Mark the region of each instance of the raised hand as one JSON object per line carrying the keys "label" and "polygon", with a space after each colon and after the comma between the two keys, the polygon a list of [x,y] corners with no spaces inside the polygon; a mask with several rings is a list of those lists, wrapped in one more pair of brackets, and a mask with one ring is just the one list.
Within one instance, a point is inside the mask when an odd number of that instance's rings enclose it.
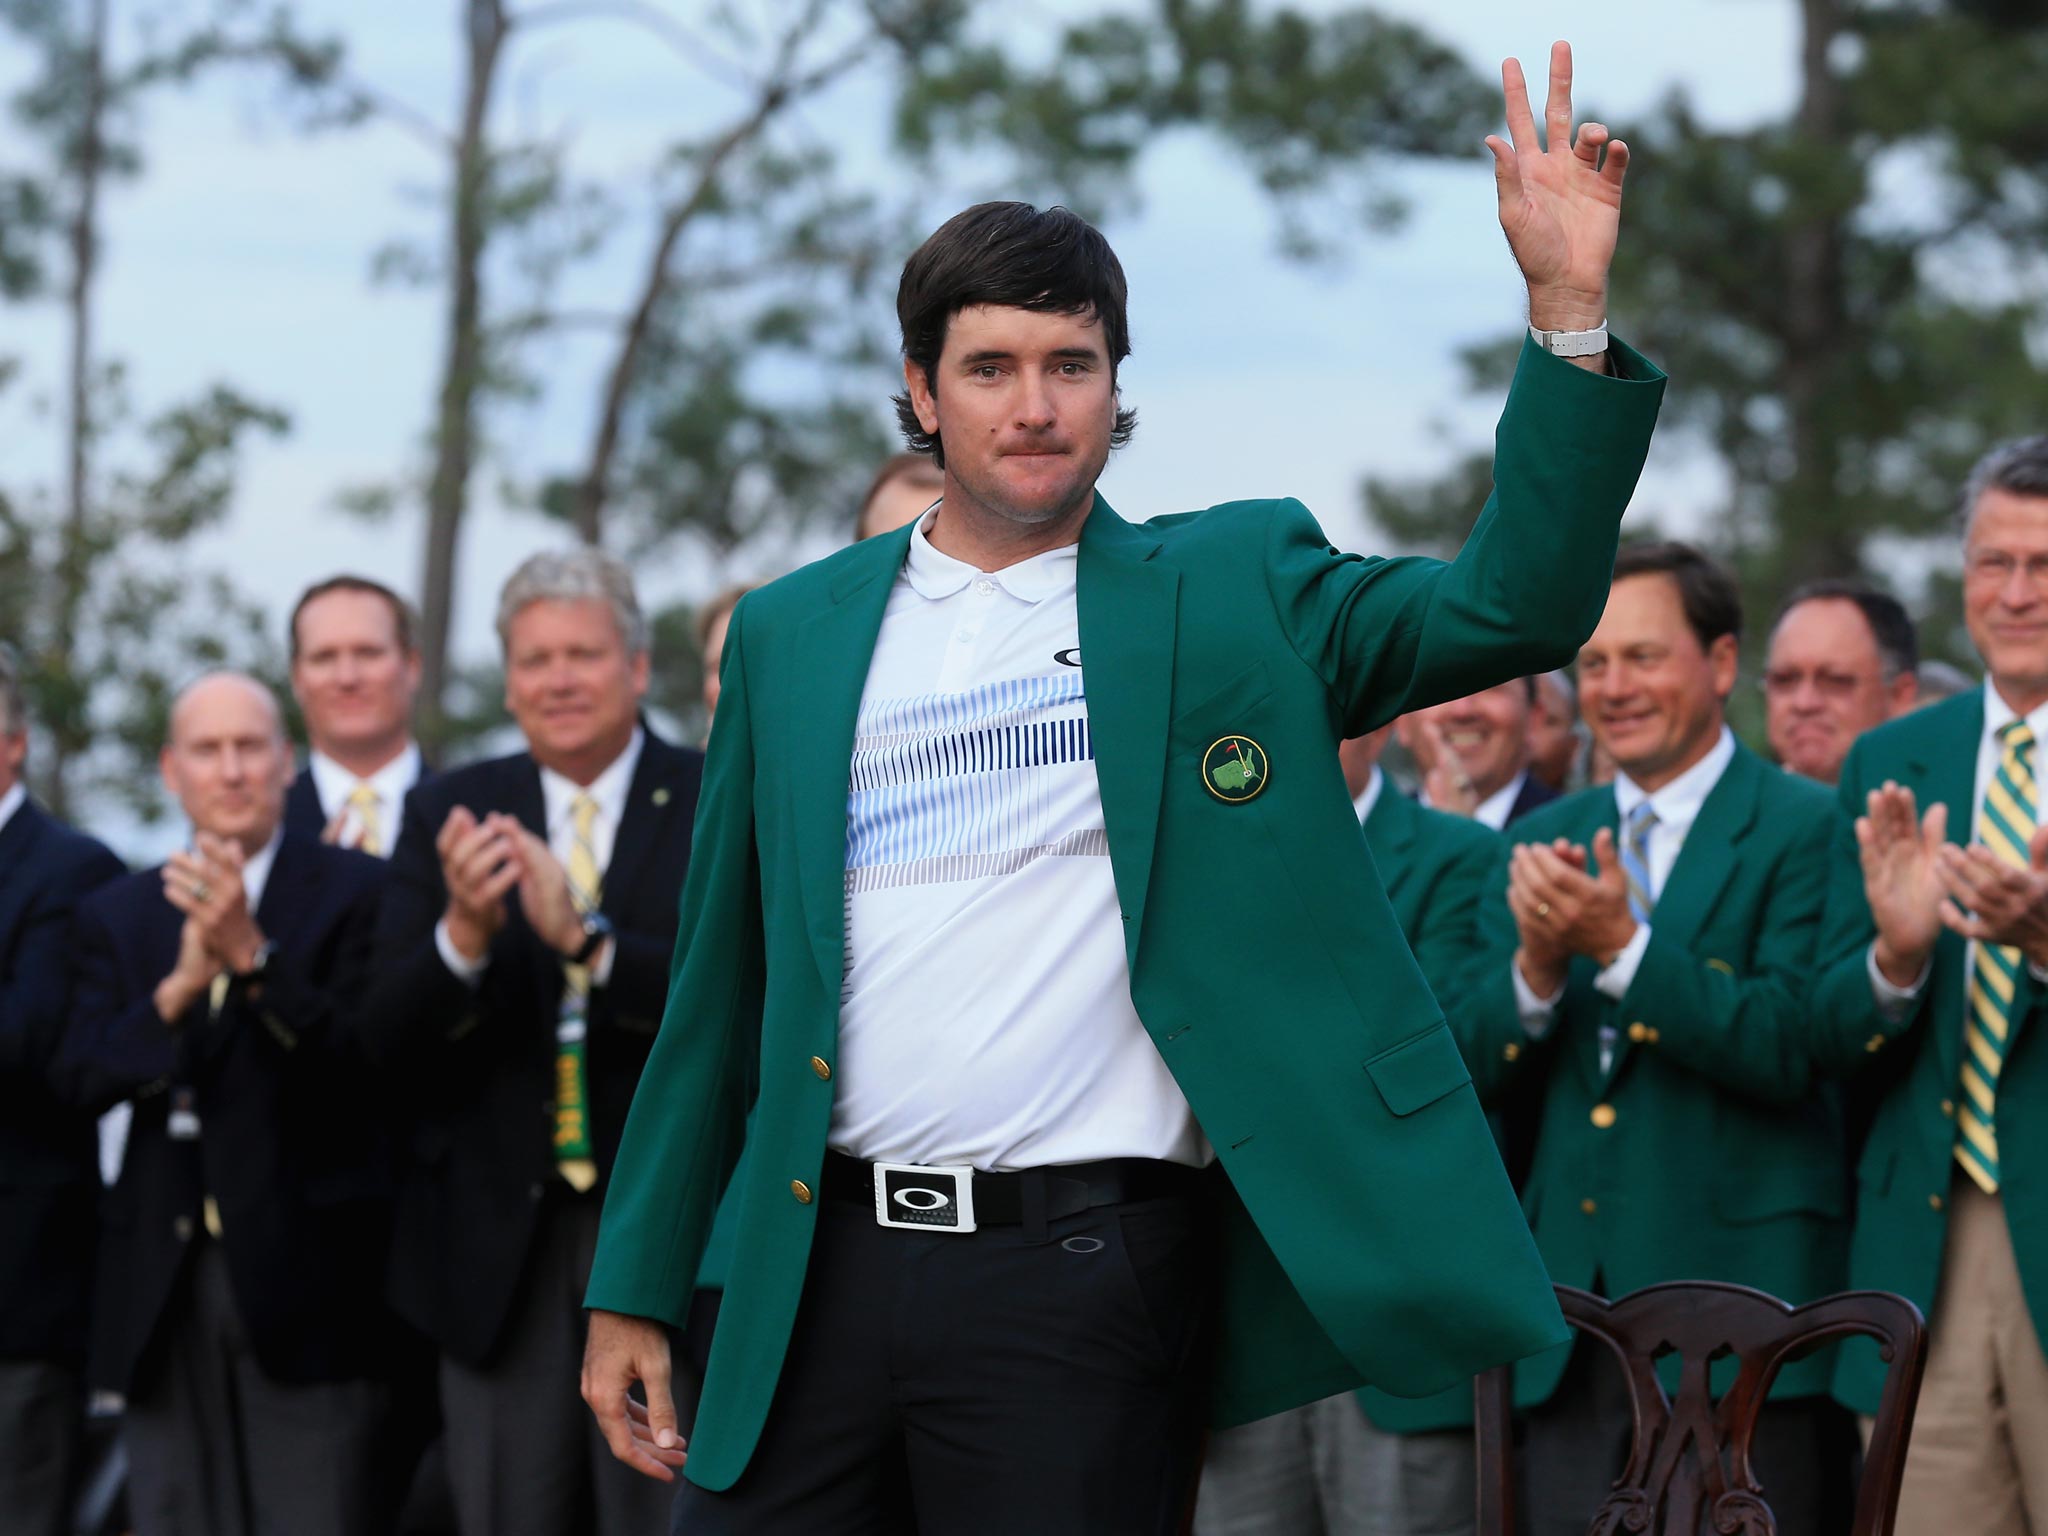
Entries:
{"label": "raised hand", "polygon": [[1945,844],[1935,851],[1936,874],[1947,894],[1938,906],[1942,923],[1969,940],[2020,948],[2028,961],[2037,966],[2048,964],[2048,828],[2041,828],[2030,839],[2028,868],[2010,866],[1980,844],[1965,848]]}
{"label": "raised hand", "polygon": [[517,838],[522,829],[516,819],[493,811],[480,822],[468,808],[459,805],[450,812],[435,840],[449,897],[444,919],[448,926],[448,936],[457,951],[473,961],[481,961],[506,919],[505,895],[517,885],[525,870]]}
{"label": "raised hand", "polygon": [[[1524,948],[1537,954],[1585,954],[1605,967],[1633,938],[1637,924],[1629,908],[1626,882],[1610,830],[1603,828],[1594,836],[1593,851],[1597,874],[1586,873],[1583,851],[1568,843],[1519,845],[1512,853],[1510,868],[1510,901],[1523,932]],[[1534,987],[1537,978],[1524,973]]]}
{"label": "raised hand", "polygon": [[1552,47],[1545,119],[1547,147],[1539,141],[1524,75],[1517,60],[1504,61],[1502,75],[1509,140],[1493,134],[1485,140],[1494,157],[1501,225],[1529,288],[1531,324],[1543,329],[1591,329],[1605,321],[1608,275],[1616,245],[1623,183],[1629,159],[1627,144],[1611,138],[1604,124],[1586,123],[1573,138],[1572,59],[1569,44],[1559,41]]}
{"label": "raised hand", "polygon": [[1422,787],[1430,808],[1469,818],[1476,812],[1479,802],[1477,789],[1457,753],[1445,743],[1441,728],[1426,712],[1402,717],[1397,728],[1402,743],[1414,757],[1423,774]]}
{"label": "raised hand", "polygon": [[1939,872],[1941,852],[1946,845],[1947,806],[1936,804],[1920,817],[1912,791],[1889,780],[1866,797],[1866,814],[1856,820],[1855,829],[1867,900],[1877,930],[1874,957],[1881,973],[1896,986],[1907,987],[1917,982],[1942,930],[1941,904],[1947,893]]}
{"label": "raised hand", "polygon": [[516,835],[523,871],[517,885],[523,914],[537,935],[560,954],[569,955],[581,948],[586,938],[582,920],[573,903],[566,871],[545,842],[521,825]]}
{"label": "raised hand", "polygon": [[264,939],[250,911],[242,874],[245,857],[239,843],[204,832],[197,832],[193,851],[173,853],[162,871],[166,898],[189,919],[212,957],[215,969],[248,970]]}

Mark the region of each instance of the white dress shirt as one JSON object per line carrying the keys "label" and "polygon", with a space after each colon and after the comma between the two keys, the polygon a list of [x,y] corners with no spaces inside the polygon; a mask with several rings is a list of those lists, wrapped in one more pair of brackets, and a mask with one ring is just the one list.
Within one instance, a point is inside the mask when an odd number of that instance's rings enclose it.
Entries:
{"label": "white dress shirt", "polygon": [[419,781],[423,759],[416,743],[409,742],[400,754],[364,780],[324,753],[314,749],[309,755],[309,768],[324,822],[332,822],[336,815],[346,812],[340,831],[340,846],[355,848],[360,843],[364,829],[361,818],[350,802],[358,786],[366,784],[374,795],[381,856],[388,858],[396,845],[402,821],[405,794]]}
{"label": "white dress shirt", "polygon": [[[2020,717],[1987,676],[1984,685],[1984,728],[1978,744],[1970,827],[1973,840],[1985,797],[2003,754],[1999,731]],[[1874,940],[1865,960],[1876,1000],[1887,1016],[1895,1021],[1905,1016],[1924,988],[1934,962],[1931,954],[1912,986],[1901,989],[1888,981],[1877,968]],[[2040,769],[2044,751],[2048,751],[2048,703],[2024,717],[2036,743],[2034,758],[2038,801]],[[1966,1017],[1968,1012],[1968,989],[1974,969],[1974,940],[1968,942],[1961,971]],[[2036,980],[2048,985],[2048,970],[2027,961],[2029,970]],[[1916,809],[1924,816],[1927,807],[1916,802]]]}
{"label": "white dress shirt", "polygon": [[1376,763],[1371,769],[1366,786],[1354,800],[1354,807],[1362,826],[1370,816],[1384,787],[1386,777]]}
{"label": "white dress shirt", "polygon": [[906,562],[888,599],[860,705],[849,778],[845,883],[846,950],[829,1146],[862,1159],[1002,1170],[1134,1155],[1201,1165],[1213,1155],[1135,1011],[1088,722],[1076,603],[1077,546],[1066,546],[987,574],[932,547],[926,518],[913,530]]}
{"label": "white dress shirt", "polygon": [[4,830],[6,825],[27,798],[25,786],[17,781],[4,795],[0,795],[0,830]]}
{"label": "white dress shirt", "polygon": [[253,855],[247,855],[241,871],[247,908],[253,918],[259,907],[283,836],[281,824],[265,846]]}
{"label": "white dress shirt", "polygon": [[[549,850],[566,871],[574,839],[573,802],[579,794],[588,794],[596,804],[590,842],[600,877],[608,869],[645,739],[643,728],[636,726],[626,748],[585,787],[544,766],[539,769]],[[473,985],[480,979],[489,962],[489,953],[473,961],[454,948],[445,916],[435,925],[435,944],[444,964],[455,976]],[[589,973],[593,988],[608,985],[617,946],[607,943],[596,957]]]}
{"label": "white dress shirt", "polygon": [[[1699,761],[1654,792],[1645,790],[1625,773],[1618,772],[1612,786],[1618,817],[1617,854],[1621,849],[1630,816],[1647,800],[1657,817],[1646,838],[1646,856],[1653,898],[1663,887],[1680,854],[1694,821],[1735,754],[1733,733],[1724,725],[1713,747]],[[1639,921],[1632,937],[1615,958],[1595,975],[1595,987],[1618,1002],[1626,995],[1650,941],[1651,923]],[[1522,1020],[1533,1035],[1546,1032],[1562,990],[1546,999],[1538,997],[1511,960],[1510,965]],[[1602,1029],[1602,1071],[1611,1063],[1612,1029]]]}

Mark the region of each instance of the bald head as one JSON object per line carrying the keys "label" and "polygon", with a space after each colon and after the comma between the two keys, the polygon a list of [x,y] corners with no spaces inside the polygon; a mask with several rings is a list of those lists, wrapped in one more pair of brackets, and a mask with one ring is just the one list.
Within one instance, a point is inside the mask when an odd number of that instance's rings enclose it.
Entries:
{"label": "bald head", "polygon": [[177,799],[194,828],[237,841],[251,855],[267,845],[279,826],[293,762],[277,700],[265,685],[244,673],[221,671],[206,674],[186,686],[174,699],[160,765],[166,789]]}

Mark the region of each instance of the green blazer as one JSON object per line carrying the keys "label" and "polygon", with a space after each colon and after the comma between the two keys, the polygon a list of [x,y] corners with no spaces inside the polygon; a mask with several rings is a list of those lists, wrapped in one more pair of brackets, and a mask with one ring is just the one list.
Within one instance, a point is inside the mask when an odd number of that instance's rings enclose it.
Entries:
{"label": "green blazer", "polygon": [[[1658,898],[1642,963],[1619,1003],[1595,988],[1596,963],[1577,957],[1549,1033],[1540,1044],[1525,1041],[1506,958],[1488,978],[1487,1040],[1474,1046],[1475,1072],[1492,1092],[1540,1092],[1539,1132],[1523,1203],[1553,1280],[1614,1295],[1672,1279],[1742,1282],[1798,1304],[1842,1288],[1848,1245],[1846,1150],[1839,1092],[1806,1069],[1802,1009],[1823,911],[1830,818],[1827,791],[1770,766],[1740,745],[1705,801]],[[1551,803],[1515,824],[1518,843],[1566,838],[1589,847],[1600,827],[1618,832],[1614,791],[1600,786]],[[1517,1401],[1543,1404],[1555,1389],[1570,1351],[1560,1348],[1517,1367]],[[1826,1392],[1832,1361],[1817,1355],[1780,1373],[1774,1396]],[[1513,948],[1513,924],[1503,894],[1488,904],[1501,951]],[[1603,1024],[1618,1031],[1610,1069],[1600,1070],[1598,1032]]]}
{"label": "green blazer", "polygon": [[[1966,844],[1974,826],[1976,762],[1984,724],[1984,696],[1979,689],[1890,722],[1858,739],[1844,765],[1822,949],[1824,965],[1813,998],[1813,1051],[1822,1069],[1853,1075],[1849,1091],[1860,1098],[1871,1122],[1856,1168],[1856,1213],[1848,1283],[1903,1294],[1931,1317],[1945,1240],[1964,1035],[1966,943],[1944,930],[1916,1005],[1894,1022],[1876,1008],[1866,958],[1874,935],[1852,828],[1870,790],[1890,779],[1913,790],[1919,807],[1948,806],[1950,840]],[[2023,968],[1996,1103],[2002,1199],[2029,1310],[2038,1331],[2048,1338],[2048,1048],[2033,1043],[2040,1032],[2044,990]],[[1835,1383],[1837,1397],[1861,1413],[1875,1412],[1885,1369],[1873,1346],[1859,1340],[1843,1345]]]}
{"label": "green blazer", "polygon": [[[1456,562],[1340,556],[1297,502],[1235,503],[1131,526],[1098,497],[1079,539],[1076,596],[1093,745],[1136,1010],[1224,1164],[1216,1421],[1237,1423],[1370,1381],[1418,1396],[1557,1341],[1563,1325],[1458,1052],[1375,877],[1341,774],[1336,745],[1407,710],[1566,660],[1599,619],[1623,511],[1645,458],[1663,376],[1623,348],[1627,379],[1594,375],[1527,348],[1499,430],[1495,492]],[[806,1272],[832,1100],[839,1011],[848,762],[856,715],[881,617],[910,538],[908,528],[844,550],[742,599],[731,620],[667,1013],[641,1081],[609,1189],[587,1305],[679,1323],[725,1177],[747,1139],[729,1271],[687,1471],[695,1483],[722,1490],[743,1471],[769,1409]],[[1249,736],[1270,760],[1264,792],[1232,804],[1205,788],[1204,755],[1223,735]],[[751,1131],[744,1131],[751,1066],[759,1088]]]}
{"label": "green blazer", "polygon": [[[1478,974],[1487,962],[1482,952],[1481,908],[1500,876],[1507,845],[1501,836],[1479,822],[1423,807],[1386,780],[1363,826],[1366,840],[1402,932],[1455,1035],[1465,1035],[1457,1014],[1476,1005]],[[1469,1381],[1425,1399],[1401,1398],[1371,1387],[1359,1392],[1360,1402],[1374,1426],[1397,1434],[1459,1427],[1471,1423],[1474,1396]]]}

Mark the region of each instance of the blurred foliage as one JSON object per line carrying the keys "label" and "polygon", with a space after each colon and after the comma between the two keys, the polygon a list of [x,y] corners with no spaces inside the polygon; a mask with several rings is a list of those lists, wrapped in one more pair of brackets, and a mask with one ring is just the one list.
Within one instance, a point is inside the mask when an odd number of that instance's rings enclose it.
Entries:
{"label": "blurred foliage", "polygon": [[[1635,152],[1611,297],[1615,328],[1671,374],[1659,444],[1704,455],[1727,487],[1696,536],[1739,571],[1749,603],[1752,671],[1769,621],[1785,591],[1814,577],[1861,575],[1897,586],[1920,615],[1928,654],[1972,662],[1957,619],[1955,496],[1970,465],[1995,440],[2040,429],[2048,379],[2048,274],[2039,257],[2048,233],[2048,120],[2040,112],[2040,82],[2048,77],[2048,6],[2040,3],[1867,3],[1803,0],[1802,98],[1786,118],[1735,131],[1710,126],[1680,90],[1646,123],[1613,125]],[[1486,462],[1476,457],[1432,485],[1365,484],[1366,511],[1411,548],[1454,548],[1487,486]],[[1465,355],[1473,388],[1498,393],[1519,347],[1519,336]]]}

